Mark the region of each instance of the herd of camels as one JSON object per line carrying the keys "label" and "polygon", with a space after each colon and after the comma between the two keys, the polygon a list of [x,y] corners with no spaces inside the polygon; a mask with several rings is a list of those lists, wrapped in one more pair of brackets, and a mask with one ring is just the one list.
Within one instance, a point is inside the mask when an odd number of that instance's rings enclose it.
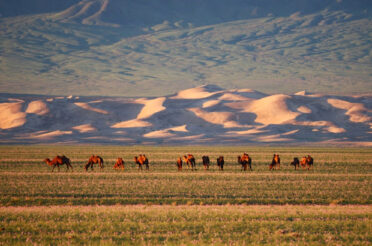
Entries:
{"label": "herd of camels", "polygon": [[[48,158],[44,160],[48,165],[52,167],[52,173],[54,170],[56,166],[59,172],[61,165],[66,165],[68,171],[70,167],[72,171],[73,170],[70,159],[63,155],[64,156],[56,156],[52,161]],[[196,163],[195,158],[191,153],[182,157],[178,157],[176,163],[178,170],[182,172],[183,164],[187,165],[188,169],[196,170]],[[294,166],[295,170],[301,166],[310,170],[313,166],[313,159],[310,155],[302,157],[301,162],[296,156],[290,164],[290,165]],[[252,159],[248,154],[244,153],[243,155],[237,157],[238,162],[241,166],[242,171],[252,170]],[[84,167],[87,172],[90,166],[93,171],[93,165],[97,163],[102,170],[104,167],[104,162],[102,157],[94,155],[92,155],[87,162]],[[134,157],[134,163],[138,165],[138,170],[143,170],[143,166],[145,166],[146,170],[149,170],[149,159],[143,154]],[[269,170],[280,169],[280,158],[278,154],[274,154],[271,164],[269,164]],[[124,170],[124,166],[125,162],[122,158],[118,158],[113,168],[116,169],[120,169]],[[208,156],[202,156],[202,162],[205,170],[208,170],[210,165],[210,160]],[[223,156],[219,156],[217,159],[217,165],[222,172],[225,162]]]}

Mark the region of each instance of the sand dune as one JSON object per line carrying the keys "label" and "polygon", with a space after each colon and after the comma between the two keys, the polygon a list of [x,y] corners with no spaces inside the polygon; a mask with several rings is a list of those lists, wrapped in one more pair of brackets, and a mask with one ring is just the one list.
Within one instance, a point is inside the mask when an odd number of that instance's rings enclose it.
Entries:
{"label": "sand dune", "polygon": [[87,103],[81,102],[76,102],[75,105],[87,110],[88,110],[99,113],[104,114],[108,114],[109,112],[105,110],[98,109],[91,106]]}
{"label": "sand dune", "polygon": [[55,131],[49,132],[38,134],[31,134],[29,137],[29,138],[34,139],[52,139],[58,136],[66,135],[72,134],[72,131],[63,131],[57,130]]}
{"label": "sand dune", "polygon": [[237,94],[229,93],[224,93],[220,98],[219,96],[219,100],[236,101],[243,101],[247,100],[247,98],[243,96]]}
{"label": "sand dune", "polygon": [[71,128],[78,131],[81,133],[93,132],[97,130],[95,127],[91,126],[91,124],[82,124],[84,125],[75,126]]}
{"label": "sand dune", "polygon": [[308,114],[312,112],[313,111],[309,108],[305,106],[301,106],[297,108],[297,112],[298,111],[302,113]]}
{"label": "sand dune", "polygon": [[218,100],[210,100],[205,102],[204,102],[202,106],[202,108],[206,108],[215,106],[216,105],[222,101]]}
{"label": "sand dune", "polygon": [[1,103],[0,106],[0,129],[8,129],[23,126],[26,121],[26,113],[25,113],[21,111],[23,104],[24,103],[18,102],[14,103]]}
{"label": "sand dune", "polygon": [[150,117],[153,115],[166,109],[163,105],[164,102],[166,98],[165,97],[162,97],[158,98],[150,100],[144,99],[140,99],[136,100],[137,103],[144,104],[144,106],[139,114],[138,113],[137,119],[145,119]]}
{"label": "sand dune", "polygon": [[94,97],[74,97],[49,100],[51,97],[15,95],[0,95],[0,135],[0,142],[5,143],[78,143],[120,144],[237,144],[263,143],[284,144],[312,143],[317,144],[328,143],[353,144],[367,146],[372,145],[372,108],[372,96],[348,97],[320,95],[315,96],[305,92],[294,95],[286,95],[282,94],[268,95],[248,89],[224,90],[211,84],[181,91],[175,96],[131,99]]}
{"label": "sand dune", "polygon": [[152,126],[152,124],[148,122],[136,119],[132,119],[134,120],[125,121],[117,123],[111,126],[113,128],[128,128],[143,127],[147,127]]}
{"label": "sand dune", "polygon": [[205,85],[207,86],[202,86],[194,88],[188,89],[178,92],[179,93],[175,96],[171,98],[173,99],[201,99],[210,97],[220,92],[221,88],[211,85]]}
{"label": "sand dune", "polygon": [[144,137],[149,138],[165,138],[178,136],[174,133],[177,132],[188,132],[187,128],[186,130],[186,125],[181,125],[183,126],[178,126],[165,129],[161,130],[154,131],[144,134]]}
{"label": "sand dune", "polygon": [[50,112],[47,106],[43,101],[39,100],[36,101],[33,101],[29,103],[27,109],[26,108],[26,113],[31,113],[39,115],[44,115]]}
{"label": "sand dune", "polygon": [[210,123],[224,126],[226,128],[236,127],[240,127],[240,126],[237,122],[233,120],[234,116],[235,115],[231,112],[208,112],[203,110],[199,108],[189,108],[188,110],[192,112],[197,116]]}
{"label": "sand dune", "polygon": [[337,108],[346,110],[348,112],[344,113],[350,117],[350,121],[355,122],[371,122],[371,117],[367,116],[364,112],[372,112],[372,110],[367,110],[363,104],[359,103],[353,103],[342,100],[336,99],[328,99],[327,102],[332,105],[332,106]]}
{"label": "sand dune", "polygon": [[294,120],[300,113],[292,111],[288,108],[287,100],[291,98],[290,96],[280,94],[276,95],[268,96],[264,98],[256,100],[246,102],[230,103],[226,103],[227,106],[232,108],[241,110],[241,112],[248,112],[253,113],[257,116],[255,122],[266,125],[275,124],[282,124],[289,121]]}

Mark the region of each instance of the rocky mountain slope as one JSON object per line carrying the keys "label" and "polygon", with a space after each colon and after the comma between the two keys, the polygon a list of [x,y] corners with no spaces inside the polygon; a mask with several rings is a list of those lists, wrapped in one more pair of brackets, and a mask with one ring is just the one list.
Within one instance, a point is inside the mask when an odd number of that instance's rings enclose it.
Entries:
{"label": "rocky mountain slope", "polygon": [[120,0],[31,0],[0,1],[0,91],[7,93],[57,95],[68,95],[72,94],[101,96],[162,96],[203,84],[216,84],[226,89],[252,88],[267,93],[294,93],[301,90],[342,95],[371,92],[372,42],[372,6],[368,0],[284,0],[280,1],[272,0],[219,0],[191,1],[171,0],[138,1]]}

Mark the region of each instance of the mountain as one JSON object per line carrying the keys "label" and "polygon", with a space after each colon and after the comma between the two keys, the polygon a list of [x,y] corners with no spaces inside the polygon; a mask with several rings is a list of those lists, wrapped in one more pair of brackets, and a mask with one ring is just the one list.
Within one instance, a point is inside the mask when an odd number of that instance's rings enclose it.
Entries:
{"label": "mountain", "polygon": [[303,90],[343,95],[362,93],[371,93],[372,37],[372,4],[367,0],[202,0],[155,0],[151,1],[107,0],[14,0],[0,2],[0,92],[7,93],[56,95],[125,96],[162,96],[207,83],[216,84],[226,89],[251,88],[267,93],[293,93]]}
{"label": "mountain", "polygon": [[65,97],[5,94],[0,94],[0,143],[5,144],[49,143],[60,144],[157,144],[215,144],[219,145],[228,144],[267,144],[318,145],[340,144],[372,146],[372,96],[341,96],[313,94],[302,91],[294,94],[275,94],[271,95],[248,89],[226,89],[213,85],[206,85],[180,91],[174,94],[162,97],[140,98],[106,97],[83,97],[71,96]]}

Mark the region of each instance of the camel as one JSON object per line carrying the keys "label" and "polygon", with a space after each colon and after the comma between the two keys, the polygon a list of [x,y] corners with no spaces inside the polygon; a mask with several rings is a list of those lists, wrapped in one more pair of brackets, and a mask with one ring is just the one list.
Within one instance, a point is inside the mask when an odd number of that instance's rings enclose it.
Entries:
{"label": "camel", "polygon": [[274,169],[280,169],[280,158],[278,154],[274,154],[272,162],[269,166],[270,171],[271,170]]}
{"label": "camel", "polygon": [[309,155],[308,154],[307,159],[308,170],[313,167],[313,158]]}
{"label": "camel", "polygon": [[125,163],[122,158],[119,157],[116,162],[113,168],[113,169],[117,169],[122,168],[120,169],[124,170],[124,165]]}
{"label": "camel", "polygon": [[238,156],[238,163],[242,165],[242,169],[240,169],[246,171],[248,167],[249,165],[249,167],[252,172],[252,168],[251,164],[252,160],[249,156],[249,155],[245,153],[241,156]]}
{"label": "camel", "polygon": [[210,160],[208,156],[203,156],[202,159],[204,168],[206,169],[204,170],[208,170],[209,168]]}
{"label": "camel", "polygon": [[188,154],[188,155],[183,157],[185,163],[186,162],[188,166],[189,169],[191,166],[193,172],[194,168],[196,171],[195,165],[196,167],[196,164],[194,156],[192,154]]}
{"label": "camel", "polygon": [[178,157],[177,162],[178,171],[182,171],[182,158],[180,157]]}
{"label": "camel", "polygon": [[67,169],[65,170],[68,171],[71,166],[71,170],[73,170],[70,160],[70,159],[63,155],[64,156],[59,156],[57,155],[52,161],[48,158],[47,158],[43,161],[46,162],[48,165],[53,167],[52,169],[52,173],[57,165],[58,171],[60,171],[60,165],[66,164]]}
{"label": "camel", "polygon": [[300,163],[303,168],[306,168],[306,166],[309,171],[313,166],[313,158],[309,155],[307,156],[305,156],[302,158]]}
{"label": "camel", "polygon": [[99,164],[100,168],[103,169],[104,167],[104,163],[103,159],[99,156],[92,155],[89,159],[87,163],[84,168],[85,168],[86,172],[88,170],[89,166],[90,166],[93,171],[93,164]]}
{"label": "camel", "polygon": [[138,157],[136,156],[134,157],[134,161],[137,165],[138,163],[139,168],[137,169],[142,170],[142,166],[145,165],[146,165],[146,170],[149,170],[149,162],[147,158],[144,154],[142,156],[141,153]]}
{"label": "camel", "polygon": [[223,156],[219,156],[221,157],[217,158],[217,165],[219,168],[219,170],[223,171],[224,161],[224,157]]}
{"label": "camel", "polygon": [[299,169],[299,163],[300,165],[299,159],[296,157],[294,157],[293,161],[289,164],[292,165],[295,167],[295,171],[298,167]]}

